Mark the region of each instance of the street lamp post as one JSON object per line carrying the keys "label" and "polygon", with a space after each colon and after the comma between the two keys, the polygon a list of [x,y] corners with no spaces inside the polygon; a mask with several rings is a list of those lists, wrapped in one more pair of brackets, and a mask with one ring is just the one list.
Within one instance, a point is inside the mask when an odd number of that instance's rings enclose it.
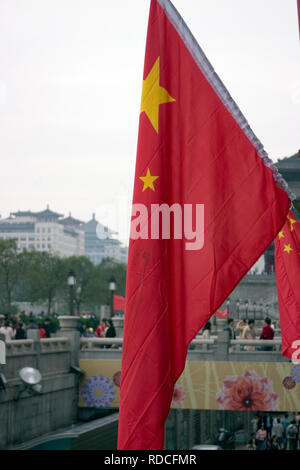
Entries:
{"label": "street lamp post", "polygon": [[239,299],[237,299],[236,304],[237,309],[237,313],[238,321],[240,319],[240,315],[239,310],[240,303]]}
{"label": "street lamp post", "polygon": [[246,310],[246,318],[248,321],[248,312],[249,302],[247,299],[245,304]]}
{"label": "street lamp post", "polygon": [[68,274],[68,278],[67,279],[69,287],[70,303],[70,315],[73,316],[74,316],[74,287],[76,283],[76,278],[75,274],[73,270],[70,270]]}
{"label": "street lamp post", "polygon": [[81,291],[81,286],[78,286],[76,290],[76,299],[75,299],[77,314],[81,313],[80,312],[80,305],[81,301],[80,297]]}
{"label": "street lamp post", "polygon": [[109,289],[111,293],[111,318],[113,317],[114,313],[114,293],[116,289],[116,281],[114,277],[112,276],[109,281]]}
{"label": "street lamp post", "polygon": [[226,307],[228,311],[228,317],[229,315],[229,308],[230,306],[231,300],[229,297],[226,301]]}

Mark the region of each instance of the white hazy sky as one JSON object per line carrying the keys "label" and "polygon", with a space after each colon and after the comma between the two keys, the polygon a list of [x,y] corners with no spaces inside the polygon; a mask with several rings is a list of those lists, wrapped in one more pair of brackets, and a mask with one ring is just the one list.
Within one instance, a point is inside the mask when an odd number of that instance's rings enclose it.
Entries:
{"label": "white hazy sky", "polygon": [[[118,230],[122,241],[127,242],[127,231],[134,172],[146,33],[150,0],[0,0],[0,153],[1,159],[0,212],[3,218],[18,210],[42,210],[48,203],[51,209],[66,215],[71,211],[73,216],[86,221],[95,212],[98,219]],[[300,47],[298,31],[296,0],[173,0],[174,4],[183,17],[219,75],[273,160],[294,154],[300,146]]]}

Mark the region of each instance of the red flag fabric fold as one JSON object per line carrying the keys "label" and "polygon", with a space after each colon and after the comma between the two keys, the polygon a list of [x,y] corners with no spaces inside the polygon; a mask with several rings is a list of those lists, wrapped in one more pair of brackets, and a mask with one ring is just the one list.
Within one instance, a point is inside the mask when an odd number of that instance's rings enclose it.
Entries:
{"label": "red flag fabric fold", "polygon": [[162,449],[164,424],[169,411],[174,385],[184,368],[189,343],[227,298],[229,294],[271,243],[284,223],[290,204],[289,197],[283,188],[287,186],[278,174],[246,121],[181,18],[169,0],[152,0],[148,28],[140,119],[126,288],[126,301],[121,380],[118,449]]}
{"label": "red flag fabric fold", "polygon": [[291,358],[297,347],[294,342],[300,340],[300,246],[300,223],[291,211],[289,211],[285,225],[276,238],[275,243],[275,267],[277,287],[282,343],[282,351],[284,356]]}

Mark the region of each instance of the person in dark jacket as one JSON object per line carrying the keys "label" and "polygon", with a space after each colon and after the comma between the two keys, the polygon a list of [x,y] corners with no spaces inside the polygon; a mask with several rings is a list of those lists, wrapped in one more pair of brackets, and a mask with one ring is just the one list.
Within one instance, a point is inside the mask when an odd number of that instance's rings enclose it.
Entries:
{"label": "person in dark jacket", "polygon": [[23,322],[19,322],[18,326],[16,330],[15,339],[17,340],[21,340],[26,339],[26,331],[23,326]]}
{"label": "person in dark jacket", "polygon": [[108,328],[107,328],[105,336],[108,338],[111,338],[116,337],[116,332],[115,328],[111,319],[110,318],[107,322],[107,324]]}
{"label": "person in dark jacket", "polygon": [[[108,338],[112,338],[116,337],[116,332],[115,328],[111,319],[110,319],[106,321],[107,328],[105,332],[105,337]],[[106,348],[115,348],[115,345],[113,344],[109,345],[106,345]]]}
{"label": "person in dark jacket", "polygon": [[46,338],[50,338],[51,336],[51,323],[50,318],[47,317],[44,322],[42,326],[43,326],[43,330],[44,329],[46,334]]}
{"label": "person in dark jacket", "polygon": [[231,318],[229,318],[228,321],[228,325],[224,330],[229,332],[229,340],[233,340],[237,338],[236,337],[234,327],[234,320]]}

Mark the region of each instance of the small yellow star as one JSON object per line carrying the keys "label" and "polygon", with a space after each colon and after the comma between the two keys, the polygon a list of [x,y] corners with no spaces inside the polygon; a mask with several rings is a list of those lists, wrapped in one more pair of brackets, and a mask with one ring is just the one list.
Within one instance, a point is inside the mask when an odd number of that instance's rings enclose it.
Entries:
{"label": "small yellow star", "polygon": [[138,177],[144,182],[143,191],[143,192],[148,188],[153,189],[151,190],[155,191],[154,184],[153,184],[155,180],[159,178],[159,176],[152,176],[148,167],[147,171],[146,176],[142,177]]}
{"label": "small yellow star", "polygon": [[287,216],[287,217],[290,222],[290,230],[293,231],[294,229],[293,225],[297,222],[296,220],[291,218],[292,217]]}
{"label": "small yellow star", "polygon": [[177,101],[171,97],[166,89],[160,86],[160,58],[158,57],[156,61],[151,70],[146,78],[143,82],[142,95],[141,106],[140,113],[145,112],[150,121],[157,133],[158,133],[159,129],[159,105],[162,104]]}
{"label": "small yellow star", "polygon": [[292,250],[293,252],[293,248],[291,248],[290,244],[286,244],[288,245],[284,245],[284,249],[283,251],[288,253],[289,255]]}
{"label": "small yellow star", "polygon": [[280,239],[284,237],[284,235],[283,231],[280,231],[278,235],[279,240]]}

